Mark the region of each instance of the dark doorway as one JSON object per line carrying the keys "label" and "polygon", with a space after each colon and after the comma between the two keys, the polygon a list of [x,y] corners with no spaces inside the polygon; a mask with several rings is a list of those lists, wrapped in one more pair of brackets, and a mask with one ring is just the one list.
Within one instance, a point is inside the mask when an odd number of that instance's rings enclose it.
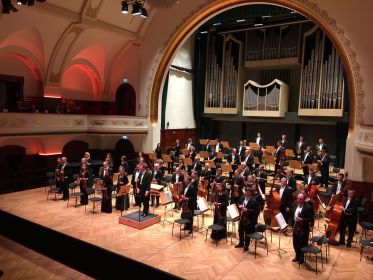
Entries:
{"label": "dark doorway", "polygon": [[121,156],[125,155],[128,161],[129,166],[130,168],[130,172],[133,170],[134,166],[134,162],[137,156],[137,155],[132,144],[130,140],[124,139],[122,139],[117,142],[114,152],[114,157],[115,163],[119,164]]}
{"label": "dark doorway", "polygon": [[136,114],[136,94],[134,89],[131,85],[127,83],[122,83],[118,88],[116,92],[116,96],[115,100],[116,104],[116,114],[118,115],[135,116]]}
{"label": "dark doorway", "polygon": [[23,96],[23,89],[24,79],[23,77],[4,75],[0,75],[0,109],[6,109],[10,112],[13,112],[18,110],[17,102],[21,100]]}

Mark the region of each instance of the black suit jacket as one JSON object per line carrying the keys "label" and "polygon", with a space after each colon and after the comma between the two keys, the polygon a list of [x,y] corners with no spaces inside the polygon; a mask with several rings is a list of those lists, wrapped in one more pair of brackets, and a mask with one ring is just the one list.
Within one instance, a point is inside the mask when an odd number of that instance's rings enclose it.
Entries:
{"label": "black suit jacket", "polygon": [[200,162],[198,160],[197,164],[196,162],[192,162],[194,163],[190,166],[190,171],[191,171],[195,170],[197,173],[199,177],[200,175],[202,170],[202,166]]}
{"label": "black suit jacket", "polygon": [[330,157],[327,155],[325,155],[320,165],[320,172],[322,177],[329,177],[329,171]]}
{"label": "black suit jacket", "polygon": [[[341,190],[344,196],[347,197],[347,190],[346,185],[346,181],[345,179],[342,183]],[[337,181],[333,183],[332,187],[331,194],[336,194],[338,185],[338,181]]]}
{"label": "black suit jacket", "polygon": [[181,153],[182,148],[180,144],[176,145],[175,146],[175,156],[178,157],[179,157],[179,156]]}
{"label": "black suit jacket", "polygon": [[359,208],[360,203],[358,199],[352,198],[352,199],[349,204],[347,208],[346,209],[346,204],[348,199],[346,197],[343,205],[345,209],[344,210],[344,216],[347,216],[356,217],[357,220],[358,206]]}
{"label": "black suit jacket", "polygon": [[[247,214],[250,224],[255,225],[257,224],[257,220],[260,212],[260,208],[261,204],[254,196],[251,196],[246,206],[247,210],[246,216]],[[238,203],[240,207],[240,205],[244,205],[245,198],[244,196],[240,196]]]}
{"label": "black suit jacket", "polygon": [[236,150],[237,150],[237,155],[240,156],[240,161],[244,161],[242,160],[246,157],[245,156],[246,147],[244,146],[241,147],[241,152],[240,150],[240,146],[238,146]]}
{"label": "black suit jacket", "polygon": [[[313,175],[312,176],[310,183],[312,186],[312,181],[314,181],[314,184],[318,185],[319,184],[319,180],[317,176]],[[310,175],[306,175],[304,180],[304,184],[307,185],[308,185],[308,181],[309,177],[311,177]]]}
{"label": "black suit jacket", "polygon": [[191,183],[186,193],[184,195],[185,190],[187,186],[187,185],[184,184],[182,194],[189,198],[187,202],[189,210],[195,210],[197,207],[197,192],[198,188],[196,187],[194,183]]}
{"label": "black suit jacket", "polygon": [[[150,189],[152,178],[152,174],[148,172],[145,171],[145,172],[139,175],[139,185],[138,183],[140,190],[140,194],[143,195],[144,195],[146,191],[150,191]],[[150,198],[150,194],[148,197]]]}
{"label": "black suit jacket", "polygon": [[163,174],[161,170],[158,170],[158,171],[152,174],[153,178],[156,180],[158,185],[160,185],[162,181],[163,177]]}
{"label": "black suit jacket", "polygon": [[[171,183],[176,183],[176,173],[173,173],[171,179]],[[182,182],[184,181],[184,177],[183,174],[180,173],[179,175],[178,182]]]}
{"label": "black suit jacket", "polygon": [[[308,153],[304,153],[303,158],[302,156],[302,161],[303,161],[305,165],[310,164],[312,164],[313,163],[314,155],[311,151],[308,155],[307,154]],[[306,154],[308,156],[306,158]]]}
{"label": "black suit jacket", "polygon": [[[281,198],[281,202],[280,209],[281,212],[285,211],[286,208],[291,208],[292,201],[291,199],[292,191],[287,185],[284,190],[283,194]],[[280,195],[280,188],[277,189],[277,190]]]}
{"label": "black suit jacket", "polygon": [[283,143],[282,140],[280,140],[282,144],[282,147],[285,149],[289,148],[288,147],[288,140],[285,140]]}
{"label": "black suit jacket", "polygon": [[[263,147],[263,139],[261,136],[259,139],[259,145]],[[257,136],[254,140],[254,143],[257,143]]]}
{"label": "black suit jacket", "polygon": [[304,141],[303,140],[301,145],[300,146],[300,141],[297,141],[294,148],[294,154],[296,155],[298,154],[298,150],[300,147],[301,155],[305,154],[304,153],[305,148],[306,150],[306,142]]}
{"label": "black suit jacket", "polygon": [[227,162],[234,165],[238,165],[239,163],[239,156],[236,154],[233,161],[232,157],[232,153],[230,153],[227,159]]}
{"label": "black suit jacket", "polygon": [[[299,215],[303,220],[302,222],[301,220],[303,230],[308,236],[308,232],[310,231],[310,225],[314,224],[313,223],[314,217],[314,212],[313,207],[306,203],[304,203],[303,207]],[[295,222],[294,220],[295,212],[298,206],[297,202],[295,202],[292,206],[291,224],[294,226]]]}

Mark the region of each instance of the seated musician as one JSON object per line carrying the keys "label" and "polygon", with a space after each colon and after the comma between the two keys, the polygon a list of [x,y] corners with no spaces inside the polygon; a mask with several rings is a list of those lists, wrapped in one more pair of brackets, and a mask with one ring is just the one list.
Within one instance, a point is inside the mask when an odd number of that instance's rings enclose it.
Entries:
{"label": "seated musician", "polygon": [[228,198],[227,194],[223,189],[222,185],[218,182],[215,186],[213,197],[212,201],[214,206],[214,219],[213,223],[216,224],[220,225],[224,227],[224,230],[216,231],[212,231],[211,235],[210,237],[215,240],[219,240],[226,237],[227,232],[226,231],[226,214],[227,210]]}
{"label": "seated musician", "polygon": [[116,188],[117,193],[115,206],[116,210],[119,210],[123,211],[128,209],[129,207],[129,199],[128,195],[124,195],[118,196],[119,192],[121,187],[126,185],[129,183],[125,170],[126,169],[122,166],[120,166],[119,169],[119,173],[117,186],[115,186]]}
{"label": "seated musician", "polygon": [[307,176],[309,171],[308,164],[312,164],[313,163],[314,155],[312,151],[312,147],[311,146],[307,146],[305,151],[302,157],[302,159],[301,163],[303,167],[303,172],[305,177]]}
{"label": "seated musician", "polygon": [[297,197],[297,202],[293,203],[291,214],[291,223],[293,227],[293,246],[295,253],[295,258],[291,261],[295,262],[299,262],[300,264],[304,263],[304,254],[301,250],[301,248],[307,245],[309,236],[310,228],[310,224],[312,221],[314,216],[313,209],[310,205],[306,204],[304,194],[300,193]]}
{"label": "seated musician", "polygon": [[346,247],[351,247],[351,242],[352,244],[354,234],[356,230],[358,210],[359,204],[359,200],[355,198],[355,194],[354,190],[349,189],[347,193],[347,196],[344,201],[343,206],[343,213],[341,217],[339,234],[340,233],[339,245],[345,245],[345,238],[346,226],[348,229],[348,237]]}
{"label": "seated musician", "polygon": [[264,165],[259,165],[259,166],[255,171],[255,175],[262,193],[265,194],[265,188],[267,181],[267,176],[268,176],[264,168]]}
{"label": "seated musician", "polygon": [[197,192],[198,186],[197,188],[193,182],[192,184],[192,178],[191,176],[187,176],[184,181],[184,185],[182,193],[182,204],[181,206],[183,211],[181,215],[182,218],[185,218],[190,220],[190,224],[186,225],[185,230],[188,230],[188,234],[192,233],[193,227],[193,212],[197,207]]}
{"label": "seated musician", "polygon": [[[152,183],[154,184],[161,185],[163,178],[164,177],[162,172],[158,163],[155,163],[154,166],[152,174]],[[156,208],[159,207],[159,196],[156,196],[156,204],[155,206]],[[151,195],[151,205],[153,208],[154,202],[154,195]],[[162,189],[158,190],[160,191],[164,190]]]}
{"label": "seated musician", "polygon": [[238,206],[240,198],[241,197],[243,196],[243,191],[244,181],[242,177],[239,174],[237,170],[236,171],[235,169],[234,174],[230,181],[230,204],[235,204]]}
{"label": "seated musician", "polygon": [[[178,183],[182,184],[184,181],[184,175],[180,172],[180,168],[178,167],[176,167],[175,172],[172,174],[171,179],[171,183],[173,184]],[[176,204],[175,203],[174,209],[178,209],[178,205]]]}
{"label": "seated musician", "polygon": [[244,141],[242,140],[240,140],[239,145],[237,149],[237,153],[239,157],[239,162],[240,162],[244,161],[246,148],[244,145]]}
{"label": "seated musician", "polygon": [[255,228],[260,211],[260,204],[255,199],[252,195],[252,190],[249,188],[245,188],[244,192],[244,196],[241,196],[238,202],[239,207],[241,214],[239,225],[239,243],[234,247],[237,248],[244,247],[244,251],[248,251],[248,248],[250,243],[250,239],[247,235],[255,232]]}

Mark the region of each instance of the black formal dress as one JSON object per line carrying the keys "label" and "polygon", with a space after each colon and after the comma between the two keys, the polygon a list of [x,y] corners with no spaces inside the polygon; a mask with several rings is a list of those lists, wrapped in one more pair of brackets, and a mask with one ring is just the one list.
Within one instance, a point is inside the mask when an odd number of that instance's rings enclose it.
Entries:
{"label": "black formal dress", "polygon": [[88,203],[88,198],[87,189],[89,186],[89,171],[87,168],[84,172],[80,171],[79,178],[80,176],[80,192],[83,194],[80,199],[80,204],[85,205],[89,204]]}
{"label": "black formal dress", "polygon": [[113,177],[113,173],[111,168],[106,169],[108,170],[103,170],[100,176],[103,181],[102,197],[101,206],[101,212],[110,213],[112,213],[112,186],[113,182],[112,177]]}
{"label": "black formal dress", "polygon": [[115,209],[123,211],[128,209],[129,207],[129,198],[128,194],[119,196],[118,195],[119,192],[121,187],[126,185],[130,182],[129,181],[126,175],[124,175],[118,177],[118,182],[116,188],[117,193],[115,205]]}

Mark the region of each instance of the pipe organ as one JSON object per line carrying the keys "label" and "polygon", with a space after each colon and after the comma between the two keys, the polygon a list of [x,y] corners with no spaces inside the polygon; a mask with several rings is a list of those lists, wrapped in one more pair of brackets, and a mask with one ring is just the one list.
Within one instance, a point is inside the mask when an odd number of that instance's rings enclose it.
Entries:
{"label": "pipe organ", "polygon": [[303,47],[303,53],[301,79],[299,98],[299,105],[298,114],[305,116],[342,116],[343,113],[344,91],[345,84],[344,79],[344,70],[342,61],[335,48],[330,41],[318,27],[314,26],[312,29],[304,34]]}
{"label": "pipe organ", "polygon": [[204,113],[212,113],[235,114],[237,113],[237,100],[239,89],[239,66],[241,63],[241,58],[242,42],[241,42],[230,35],[209,35],[208,49],[209,51],[207,56],[206,69],[205,98],[205,102]]}
{"label": "pipe organ", "polygon": [[284,117],[287,111],[288,107],[288,101],[289,89],[288,85],[281,81],[276,79],[270,83],[265,85],[261,85],[255,82],[256,81],[249,80],[244,86],[243,111],[241,115],[246,116],[269,117]]}

